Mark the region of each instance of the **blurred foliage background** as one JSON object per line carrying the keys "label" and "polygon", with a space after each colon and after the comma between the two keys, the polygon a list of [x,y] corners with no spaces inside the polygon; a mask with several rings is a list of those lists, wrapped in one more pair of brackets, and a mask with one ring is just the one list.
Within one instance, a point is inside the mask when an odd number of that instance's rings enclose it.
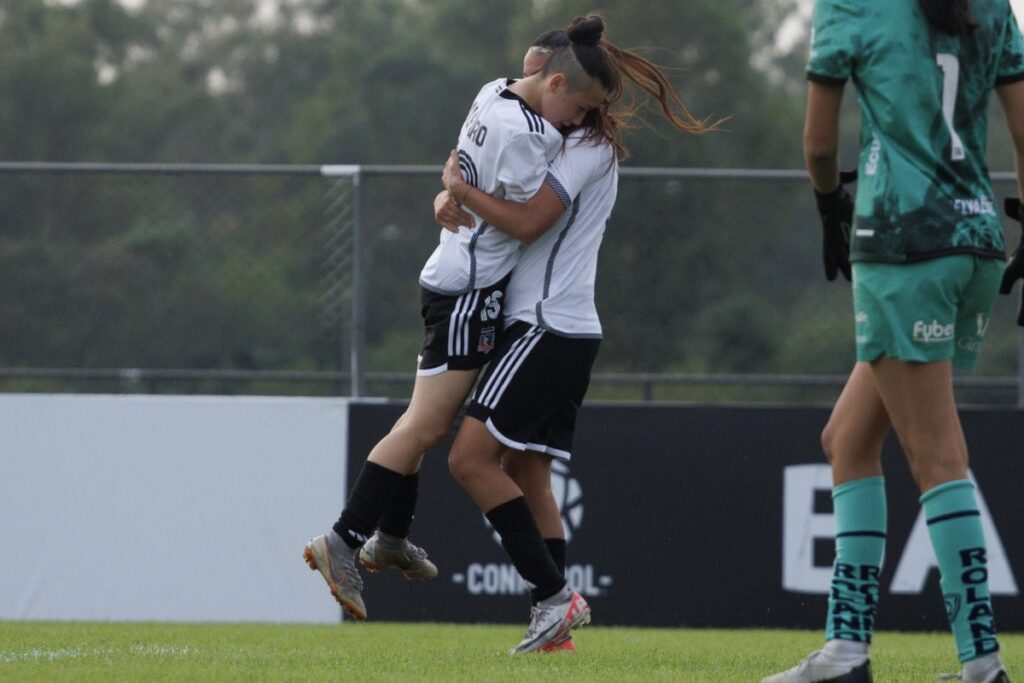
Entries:
{"label": "blurred foliage background", "polygon": [[[729,117],[722,132],[699,137],[678,135],[649,114],[651,126],[628,133],[629,166],[800,169],[807,28],[799,0],[611,0],[599,6],[573,0],[140,0],[128,8],[111,0],[4,0],[0,9],[0,161],[307,164],[441,164],[480,85],[501,75],[518,76],[524,49],[536,36],[594,8],[604,11],[609,39],[664,66],[689,109],[699,117]],[[344,381],[227,380],[215,371],[343,372],[349,368],[345,228],[354,199],[346,182],[307,175],[68,174],[0,172],[0,368],[151,368],[209,370],[209,377],[112,384],[107,379],[0,375],[0,391],[153,391],[274,393],[344,393]],[[820,230],[806,182],[624,177],[603,250],[597,293],[606,333],[597,373],[845,374],[854,359],[848,285],[824,281],[818,255]],[[429,205],[440,183],[431,175],[369,175],[363,186],[368,268],[368,370],[411,377],[420,338],[417,273],[438,238]],[[831,400],[835,387],[764,392],[752,386],[668,385],[646,391],[649,398],[690,400]],[[1015,375],[1018,335],[1013,320],[1015,302],[1001,298],[979,370],[982,375]],[[1011,149],[999,106],[992,106],[989,160],[993,170],[1012,169]],[[845,167],[855,164],[857,115],[852,90],[847,93],[843,153]],[[608,382],[593,387],[591,398],[628,399],[643,395],[636,384]],[[372,394],[404,396],[409,384],[370,383]],[[977,400],[1012,400],[1014,391],[1003,391]]]}

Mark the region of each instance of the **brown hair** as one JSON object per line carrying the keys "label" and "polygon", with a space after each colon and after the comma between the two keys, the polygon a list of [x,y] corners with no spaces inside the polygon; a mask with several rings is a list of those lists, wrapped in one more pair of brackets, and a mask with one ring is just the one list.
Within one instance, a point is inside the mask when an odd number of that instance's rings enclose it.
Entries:
{"label": "brown hair", "polygon": [[965,35],[970,33],[979,26],[970,15],[969,0],[919,0],[919,4],[929,24],[935,29],[941,32],[954,35]]}
{"label": "brown hair", "polygon": [[628,157],[628,151],[622,142],[622,130],[636,126],[638,104],[635,97],[623,104],[624,84],[623,75],[630,86],[640,89],[649,99],[657,101],[662,116],[677,129],[690,134],[703,134],[716,129],[722,120],[708,125],[708,119],[700,120],[692,116],[659,66],[637,54],[613,45],[604,36],[605,23],[600,14],[592,13],[574,19],[565,31],[570,43],[567,47],[557,49],[541,71],[545,74],[558,72],[565,74],[569,87],[581,87],[586,84],[586,77],[597,79],[607,91],[606,106],[588,113],[581,126],[589,129],[584,139],[604,138],[613,146],[619,159],[623,160]]}

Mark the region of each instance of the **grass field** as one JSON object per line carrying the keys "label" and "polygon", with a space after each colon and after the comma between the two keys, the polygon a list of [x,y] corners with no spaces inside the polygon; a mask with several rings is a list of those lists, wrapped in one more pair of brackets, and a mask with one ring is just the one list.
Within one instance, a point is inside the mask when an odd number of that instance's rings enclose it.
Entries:
{"label": "grass field", "polygon": [[[521,638],[522,627],[433,624],[347,624],[332,626],[0,622],[0,680],[5,683],[70,681],[88,683],[135,681],[213,682],[236,681],[516,681],[664,681],[732,683],[752,681],[793,664],[821,644],[821,632],[800,631],[656,629],[588,627],[576,633],[577,654],[507,656],[506,650]],[[950,635],[883,633],[877,635],[872,657],[876,681],[898,683],[936,681],[936,673],[957,671]],[[1003,636],[1003,655],[1011,673],[1024,671],[1024,635]]]}

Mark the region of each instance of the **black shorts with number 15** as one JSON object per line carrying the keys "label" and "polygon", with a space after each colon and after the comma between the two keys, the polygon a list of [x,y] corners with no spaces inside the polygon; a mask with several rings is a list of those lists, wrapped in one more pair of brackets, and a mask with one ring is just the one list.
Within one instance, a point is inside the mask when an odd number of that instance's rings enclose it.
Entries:
{"label": "black shorts with number 15", "polygon": [[503,279],[493,285],[454,296],[439,294],[426,289],[421,290],[421,312],[424,322],[424,338],[419,357],[418,376],[439,374],[449,369],[456,370],[480,369],[492,358],[503,330],[503,297],[511,275],[506,275]]}

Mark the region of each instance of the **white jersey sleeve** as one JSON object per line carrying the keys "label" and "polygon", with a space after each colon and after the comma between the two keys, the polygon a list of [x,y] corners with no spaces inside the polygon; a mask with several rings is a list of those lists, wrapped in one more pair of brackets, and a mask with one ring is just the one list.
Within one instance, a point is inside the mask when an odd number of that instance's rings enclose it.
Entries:
{"label": "white jersey sleeve", "polygon": [[550,152],[550,140],[545,136],[526,131],[511,136],[505,148],[501,153],[497,170],[497,181],[504,191],[504,198],[513,201],[524,202],[534,196],[544,181],[548,171],[548,156]]}
{"label": "white jersey sleeve", "polygon": [[541,327],[557,335],[584,338],[601,338],[602,329],[596,308],[594,294],[598,255],[605,228],[615,202],[617,193],[618,169],[614,149],[604,140],[584,140],[583,133],[578,132],[569,137],[564,150],[553,162],[546,181],[568,207],[556,224],[523,251],[506,293],[505,308],[507,319],[520,320]]}
{"label": "white jersey sleeve", "polygon": [[[525,202],[540,189],[548,172],[548,166],[562,147],[562,135],[507,87],[512,81],[500,79],[483,87],[472,106],[461,131],[458,146],[460,169],[465,180],[473,186],[496,197]],[[441,229],[439,244],[421,272],[420,283],[424,288],[441,294],[452,295],[492,285],[509,274],[519,257],[521,244],[476,216],[476,228],[462,228],[457,235]]]}
{"label": "white jersey sleeve", "polygon": [[548,181],[558,193],[556,182],[568,198],[577,198],[585,187],[601,176],[610,172],[614,164],[611,147],[606,144],[597,144],[592,141],[584,141],[575,135],[566,146],[571,148],[571,153],[559,154],[549,169],[555,183]]}

